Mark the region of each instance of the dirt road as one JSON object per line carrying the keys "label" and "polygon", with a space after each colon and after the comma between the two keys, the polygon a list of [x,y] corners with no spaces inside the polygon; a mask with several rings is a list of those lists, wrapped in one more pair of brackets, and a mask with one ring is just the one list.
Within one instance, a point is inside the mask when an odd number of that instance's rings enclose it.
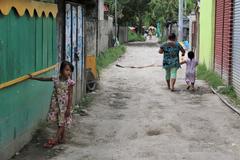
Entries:
{"label": "dirt road", "polygon": [[95,94],[95,98],[89,109],[89,117],[74,116],[76,121],[72,129],[71,134],[72,138],[66,145],[62,146],[65,150],[59,155],[51,160],[240,160],[240,117],[229,109],[213,94],[210,91],[205,83],[201,81],[197,81],[198,92],[193,93],[187,92],[184,80],[184,69],[180,69],[177,82],[177,91],[173,93],[167,90],[164,79],[164,70],[159,67],[145,68],[141,69],[121,68],[115,66],[116,63],[123,65],[143,66],[153,64],[160,65],[163,57],[157,53],[159,47],[135,46],[129,46],[125,55],[117,62],[104,71],[101,76],[100,88]]}
{"label": "dirt road", "polygon": [[[198,81],[196,86],[200,87],[196,93],[191,93],[185,90],[184,75],[184,69],[180,70],[177,83],[177,87],[178,91],[175,93],[169,92],[166,88],[163,69],[157,67],[140,69],[122,68],[117,68],[114,64],[105,70],[101,76],[100,89],[97,91],[95,99],[90,110],[90,116],[86,118],[79,118],[74,130],[74,135],[65,152],[54,159],[61,160],[69,159],[74,160],[178,160],[182,159],[191,160],[240,160],[240,117],[227,108],[216,96],[212,94],[204,82]],[[162,56],[157,54],[158,47],[136,47],[132,46],[127,48],[127,54],[116,63],[123,65],[143,66],[151,64],[161,64]]]}

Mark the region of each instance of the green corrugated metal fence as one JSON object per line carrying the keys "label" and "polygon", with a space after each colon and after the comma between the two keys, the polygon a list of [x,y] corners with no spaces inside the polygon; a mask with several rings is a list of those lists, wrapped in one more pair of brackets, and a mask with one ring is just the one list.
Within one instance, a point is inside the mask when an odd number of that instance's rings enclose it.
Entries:
{"label": "green corrugated metal fence", "polygon": [[0,15],[0,52],[1,56],[0,61],[0,70],[1,74],[0,79],[0,83],[8,81],[38,70],[48,67],[56,63],[56,20],[51,17],[37,17],[31,18],[30,16],[26,15],[20,18],[15,11],[11,11],[9,15],[7,16]]}
{"label": "green corrugated metal fence", "polygon": [[[27,12],[24,16],[19,17],[16,11],[12,9],[8,16],[3,16],[0,12],[0,83],[6,82],[22,76],[48,67],[57,63],[56,38],[56,19],[50,16],[48,17],[37,17],[39,16],[30,17]],[[22,139],[24,134],[30,131],[35,127],[41,119],[45,119],[48,110],[52,88],[52,83],[46,83],[29,80],[1,90],[0,91],[0,155],[10,152],[9,148],[16,149],[28,141],[26,139]],[[16,144],[18,147],[14,148],[11,146]],[[47,75],[52,74],[50,71]]]}

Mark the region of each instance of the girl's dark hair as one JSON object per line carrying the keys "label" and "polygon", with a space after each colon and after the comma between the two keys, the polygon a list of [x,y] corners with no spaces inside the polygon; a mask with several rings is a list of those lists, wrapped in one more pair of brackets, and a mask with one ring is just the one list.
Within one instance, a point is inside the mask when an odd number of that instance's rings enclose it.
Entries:
{"label": "girl's dark hair", "polygon": [[191,52],[188,52],[188,58],[192,60],[193,58],[194,60],[195,55],[193,51],[189,51]]}
{"label": "girl's dark hair", "polygon": [[176,39],[176,34],[175,33],[171,33],[170,35],[169,33],[168,39],[172,41],[175,41]]}
{"label": "girl's dark hair", "polygon": [[60,73],[63,73],[64,70],[67,65],[69,66],[72,72],[74,71],[74,67],[71,63],[67,61],[63,61],[61,64],[60,69]]}

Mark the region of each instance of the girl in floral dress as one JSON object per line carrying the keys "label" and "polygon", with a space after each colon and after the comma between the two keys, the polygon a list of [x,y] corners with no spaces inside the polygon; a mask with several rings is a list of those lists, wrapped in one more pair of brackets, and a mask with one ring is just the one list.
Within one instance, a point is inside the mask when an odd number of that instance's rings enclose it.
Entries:
{"label": "girl in floral dress", "polygon": [[57,77],[41,78],[37,77],[33,77],[30,75],[31,79],[42,81],[53,81],[54,85],[53,93],[52,94],[50,107],[48,115],[48,121],[57,122],[58,124],[58,128],[55,139],[49,139],[47,143],[43,145],[45,146],[44,147],[50,148],[60,143],[63,143],[65,134],[65,127],[71,123],[72,117],[71,118],[72,101],[73,87],[75,83],[71,78],[72,72],[74,71],[74,67],[73,66],[70,62],[65,61],[61,63],[60,70],[60,75]]}
{"label": "girl in floral dress", "polygon": [[198,65],[198,61],[195,59],[195,55],[194,52],[190,51],[189,53],[188,51],[188,59],[180,63],[182,64],[186,64],[186,75],[185,79],[187,84],[187,89],[189,90],[191,87],[191,90],[195,90],[194,85],[195,85],[196,73],[196,66]]}

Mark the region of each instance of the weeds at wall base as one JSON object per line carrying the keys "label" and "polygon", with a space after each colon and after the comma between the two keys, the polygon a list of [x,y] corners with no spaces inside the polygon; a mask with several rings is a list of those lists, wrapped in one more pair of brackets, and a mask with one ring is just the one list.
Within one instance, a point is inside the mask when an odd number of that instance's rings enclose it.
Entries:
{"label": "weeds at wall base", "polygon": [[213,71],[208,70],[206,66],[204,65],[199,65],[197,69],[197,77],[198,79],[207,81],[209,85],[218,91],[218,93],[219,93],[225,96],[233,103],[238,106],[240,105],[240,100],[235,91],[233,87],[229,85],[225,85],[223,81],[219,75]]}
{"label": "weeds at wall base", "polygon": [[83,115],[81,114],[87,115],[86,111],[84,110],[88,108],[94,99],[94,97],[92,95],[88,94],[82,98],[80,106],[78,106],[78,105],[74,107],[73,112],[74,114],[78,114]]}
{"label": "weeds at wall base", "polygon": [[145,39],[143,35],[135,33],[136,32],[128,31],[128,42],[144,41],[145,41]]}
{"label": "weeds at wall base", "polygon": [[120,46],[113,48],[111,48],[102,53],[101,55],[97,57],[97,70],[99,74],[102,70],[103,69],[107,67],[112,63],[114,62],[123,55],[126,51],[126,47],[124,45],[120,45]]}
{"label": "weeds at wall base", "polygon": [[[99,74],[102,70],[103,69],[107,67],[112,63],[122,56],[125,52],[126,51],[126,47],[124,45],[120,45],[120,46],[113,48],[111,48],[107,50],[99,56],[97,58],[97,71]],[[83,113],[84,109],[88,108],[93,100],[94,100],[94,96],[91,94],[87,94],[87,95],[83,97],[81,102],[80,106],[75,106],[74,111],[72,112],[80,114]]]}

